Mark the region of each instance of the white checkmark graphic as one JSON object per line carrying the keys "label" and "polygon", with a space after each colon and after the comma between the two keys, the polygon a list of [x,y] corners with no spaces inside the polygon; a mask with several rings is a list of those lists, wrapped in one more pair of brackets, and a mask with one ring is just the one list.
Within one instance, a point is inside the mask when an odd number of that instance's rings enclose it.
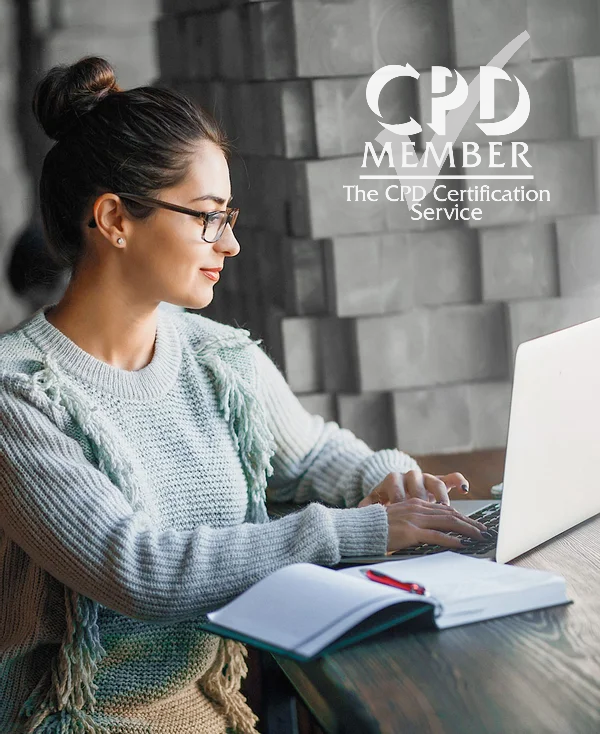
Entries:
{"label": "white checkmark graphic", "polygon": [[[410,192],[404,199],[410,211],[416,203],[412,186],[417,182],[425,191],[423,197],[431,191],[448,153],[443,151],[448,144],[453,145],[480,101],[479,73],[469,85],[467,99],[461,107],[449,111],[446,116],[446,133],[442,135],[436,133],[429,144],[437,154],[428,156],[424,154],[419,158],[415,155],[418,162],[416,166],[412,165],[410,178],[396,162],[394,166],[400,183],[410,187]],[[388,143],[394,162],[402,160],[403,143],[412,144],[409,136],[405,134],[399,135],[384,128],[375,140],[383,147]],[[495,56],[488,62],[487,66],[503,68],[520,48],[530,37],[528,31],[524,31],[511,41]],[[361,176],[361,178],[383,178],[383,176]]]}

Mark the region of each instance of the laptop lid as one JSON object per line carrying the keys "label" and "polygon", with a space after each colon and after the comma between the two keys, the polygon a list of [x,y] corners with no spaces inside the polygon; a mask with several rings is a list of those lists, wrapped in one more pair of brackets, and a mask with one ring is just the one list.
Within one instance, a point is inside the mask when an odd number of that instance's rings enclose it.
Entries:
{"label": "laptop lid", "polygon": [[507,562],[600,512],[600,318],[520,344],[516,355],[508,434],[501,513],[496,554],[496,562]]}

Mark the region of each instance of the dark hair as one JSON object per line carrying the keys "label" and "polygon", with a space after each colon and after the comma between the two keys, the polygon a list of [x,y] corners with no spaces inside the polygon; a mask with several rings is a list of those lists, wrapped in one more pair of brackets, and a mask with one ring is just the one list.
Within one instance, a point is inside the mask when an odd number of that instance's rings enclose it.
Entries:
{"label": "dark hair", "polygon": [[[75,269],[83,250],[81,228],[85,211],[91,199],[104,193],[122,191],[150,196],[183,180],[189,168],[190,155],[199,141],[208,140],[219,146],[228,159],[230,152],[230,144],[216,121],[209,113],[178,92],[161,87],[143,86],[124,91],[117,85],[113,68],[106,59],[88,55],[71,65],[62,64],[52,67],[35,87],[32,103],[33,113],[48,136],[57,141],[45,156],[39,186],[42,221],[49,249],[58,263]],[[133,217],[146,218],[156,209],[122,200],[126,209]]]}

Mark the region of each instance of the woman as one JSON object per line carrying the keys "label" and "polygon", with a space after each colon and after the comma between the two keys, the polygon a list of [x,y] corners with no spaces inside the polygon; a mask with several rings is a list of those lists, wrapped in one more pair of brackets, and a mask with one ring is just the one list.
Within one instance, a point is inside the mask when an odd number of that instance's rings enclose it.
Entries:
{"label": "woman", "polygon": [[[45,158],[40,187],[44,232],[56,257],[73,271],[61,301],[43,308],[0,338],[0,553],[3,592],[0,611],[0,732],[193,733],[256,732],[257,718],[238,689],[247,671],[245,645],[203,632],[199,627],[208,612],[222,606],[258,580],[286,564],[305,561],[334,566],[343,555],[380,553],[424,541],[459,547],[450,530],[480,539],[483,526],[448,508],[448,488],[467,484],[460,473],[440,478],[421,473],[413,459],[396,449],[374,452],[351,433],[304,410],[276,366],[249,333],[196,314],[158,309],[161,301],[197,310],[210,304],[220,269],[240,251],[233,230],[238,211],[227,207],[231,199],[227,143],[213,118],[176,92],[150,87],[121,91],[110,65],[99,57],[87,57],[72,65],[53,67],[37,86],[32,107],[42,127],[56,142]],[[266,477],[276,500],[310,503],[300,511],[269,523],[265,506]]]}

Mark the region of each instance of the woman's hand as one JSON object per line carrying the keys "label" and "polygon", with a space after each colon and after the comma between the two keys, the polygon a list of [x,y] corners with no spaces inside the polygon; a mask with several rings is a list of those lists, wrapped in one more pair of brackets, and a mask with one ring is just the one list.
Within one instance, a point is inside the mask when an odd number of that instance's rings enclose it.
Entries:
{"label": "woman's hand", "polygon": [[385,505],[396,503],[412,498],[418,498],[430,502],[438,502],[446,505],[450,504],[448,493],[453,487],[461,487],[466,494],[469,490],[467,481],[463,475],[457,472],[439,476],[423,473],[419,470],[412,470],[405,473],[391,472],[364,498],[358,503],[358,507],[379,503]]}
{"label": "woman's hand", "polygon": [[481,534],[486,530],[485,525],[461,514],[453,508],[443,504],[433,503],[429,501],[413,497],[404,501],[391,504],[386,507],[389,528],[387,550],[393,551],[423,543],[436,544],[450,548],[463,548],[464,545],[459,538],[447,535],[448,532],[454,532],[478,540],[491,539]]}

